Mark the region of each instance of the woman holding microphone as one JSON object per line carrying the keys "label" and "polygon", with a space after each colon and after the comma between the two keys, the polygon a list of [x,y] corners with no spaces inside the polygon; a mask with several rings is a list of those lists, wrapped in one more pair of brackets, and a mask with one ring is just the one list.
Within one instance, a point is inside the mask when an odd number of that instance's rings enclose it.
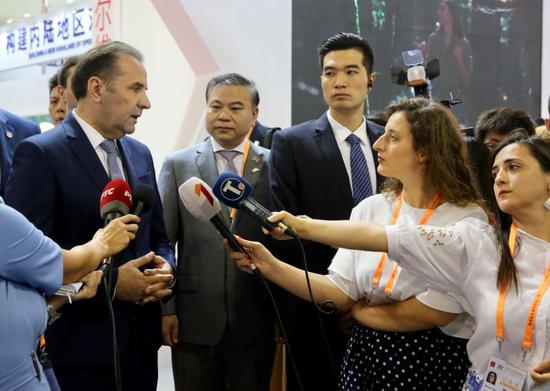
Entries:
{"label": "woman holding microphone", "polygon": [[[348,312],[357,300],[368,300],[369,306],[407,300],[403,317],[398,328],[382,331],[360,325],[355,326],[345,353],[338,382],[339,389],[386,390],[428,389],[437,381],[445,390],[459,390],[469,367],[466,351],[466,343],[472,332],[473,321],[463,314],[463,298],[450,296],[427,288],[427,284],[398,267],[391,257],[379,252],[365,252],[340,249],[333,259],[327,276],[310,273],[313,294],[317,303],[331,300],[340,311]],[[465,219],[488,221],[480,196],[473,186],[465,155],[465,149],[455,117],[439,104],[421,98],[408,100],[389,106],[387,110],[388,120],[385,133],[373,146],[378,153],[378,172],[387,177],[382,193],[368,198],[354,208],[351,219],[373,221],[383,224],[433,224],[446,226]],[[310,300],[303,271],[281,262],[276,273],[271,273],[271,263],[258,262],[258,265],[266,277],[303,299]]]}
{"label": "woman holding microphone", "polygon": [[[505,140],[496,148],[491,159],[494,182],[494,194],[499,208],[495,228],[482,221],[470,219],[458,222],[449,227],[423,226],[408,224],[389,226],[363,221],[327,221],[299,219],[283,211],[272,217],[272,221],[282,221],[296,231],[300,237],[340,247],[372,251],[384,251],[402,267],[414,275],[429,282],[434,288],[464,297],[468,303],[464,307],[476,322],[476,327],[467,347],[471,365],[463,390],[507,389],[522,390],[536,389],[536,383],[550,383],[550,295],[548,289],[550,280],[550,142],[534,137],[527,137],[521,133]],[[259,244],[240,240],[266,276],[277,272],[281,263]],[[236,252],[234,256],[240,266],[251,261]],[[500,388],[495,388],[486,381],[490,376]]]}
{"label": "woman holding microphone", "polygon": [[114,220],[104,228],[99,230],[89,242],[68,250],[63,250],[38,230],[22,215],[14,209],[3,204],[0,197],[0,297],[0,380],[0,390],[49,390],[50,388],[36,354],[36,350],[39,338],[43,333],[47,322],[45,295],[53,295],[63,284],[77,281],[86,275],[85,281],[91,285],[92,292],[83,293],[83,297],[89,296],[94,293],[100,278],[95,274],[87,275],[96,269],[102,260],[124,249],[134,237],[138,229],[139,218],[131,214]]}

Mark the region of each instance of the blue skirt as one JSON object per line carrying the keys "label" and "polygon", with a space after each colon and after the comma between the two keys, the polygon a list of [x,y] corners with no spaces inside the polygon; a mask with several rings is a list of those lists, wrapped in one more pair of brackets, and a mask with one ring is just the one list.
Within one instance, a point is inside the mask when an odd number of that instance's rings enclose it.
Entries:
{"label": "blue skirt", "polygon": [[445,334],[438,328],[415,332],[402,333],[378,331],[359,324],[355,326],[344,356],[338,381],[338,390],[345,390],[364,391],[371,390],[406,391],[417,390],[461,390],[467,375],[470,364],[466,350],[467,339],[452,337]]}

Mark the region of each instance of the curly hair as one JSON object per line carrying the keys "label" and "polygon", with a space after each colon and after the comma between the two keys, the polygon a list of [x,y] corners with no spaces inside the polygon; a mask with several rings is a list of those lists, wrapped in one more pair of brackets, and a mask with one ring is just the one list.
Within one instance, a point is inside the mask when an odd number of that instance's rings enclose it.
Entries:
{"label": "curly hair", "polygon": [[[470,166],[468,162],[466,146],[460,131],[458,122],[452,113],[441,104],[422,98],[413,99],[406,99],[390,105],[386,109],[386,114],[388,118],[393,114],[399,112],[404,114],[409,124],[413,142],[413,149],[417,152],[422,152],[427,156],[424,173],[425,177],[424,183],[425,191],[436,191],[444,201],[460,206],[475,203],[487,211],[486,205],[474,181]],[[386,178],[383,187],[383,191],[397,196],[403,189],[403,185],[397,178]]]}

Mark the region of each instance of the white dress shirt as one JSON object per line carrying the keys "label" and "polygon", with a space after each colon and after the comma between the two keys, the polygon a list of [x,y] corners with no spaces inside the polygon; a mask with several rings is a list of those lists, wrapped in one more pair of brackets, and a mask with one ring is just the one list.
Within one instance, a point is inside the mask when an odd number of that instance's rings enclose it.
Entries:
{"label": "white dress shirt", "polygon": [[[215,141],[213,137],[210,137],[216,161],[218,172],[220,174],[226,171],[226,160],[216,152],[227,150]],[[243,161],[246,142],[249,140],[247,136],[240,144],[230,150],[241,152],[237,154],[233,160],[235,166],[239,172],[240,176],[242,173]]]}
{"label": "white dress shirt", "polygon": [[360,146],[366,160],[373,191],[373,194],[376,193],[377,186],[376,175],[376,168],[372,151],[372,147],[367,134],[366,119],[363,116],[363,121],[359,127],[353,131],[347,128],[338,122],[331,116],[329,109],[326,115],[331,126],[347,172],[350,185],[350,188],[352,188],[350,155],[351,155],[351,146],[346,142],[346,138],[351,134],[355,134],[360,140]]}
{"label": "white dress shirt", "polygon": [[[81,127],[88,139],[97,155],[105,170],[108,176],[109,176],[108,162],[107,157],[107,152],[99,145],[106,140],[94,127],[89,124],[84,120],[77,114],[76,110],[73,110],[73,114],[76,120]],[[127,180],[124,168],[121,159],[119,150],[117,161],[120,168],[120,171],[123,175],[123,179]],[[115,143],[117,149],[118,151],[118,145],[119,144]]]}

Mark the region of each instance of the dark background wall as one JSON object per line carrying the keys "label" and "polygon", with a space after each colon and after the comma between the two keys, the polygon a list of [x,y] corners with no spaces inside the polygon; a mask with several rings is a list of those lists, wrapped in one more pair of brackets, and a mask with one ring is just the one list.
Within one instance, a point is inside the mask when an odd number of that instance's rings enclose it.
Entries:
{"label": "dark background wall", "polygon": [[[400,97],[413,95],[410,89],[391,83],[390,67],[395,64],[402,65],[401,51],[421,47],[436,28],[439,0],[294,0],[292,7],[292,124],[318,117],[326,109],[320,87],[320,69],[316,50],[320,43],[329,36],[342,31],[358,33],[365,37],[373,47],[375,55],[374,70],[377,74],[376,87],[370,92],[366,105],[367,116],[384,108],[390,101]],[[542,20],[542,0],[514,0],[503,2],[495,0],[455,0],[459,6],[461,23],[470,45],[473,59],[473,74],[471,83],[465,87],[461,97],[465,102],[454,110],[460,121],[466,125],[473,125],[478,114],[489,108],[502,105],[520,107],[537,119],[540,107]]]}

